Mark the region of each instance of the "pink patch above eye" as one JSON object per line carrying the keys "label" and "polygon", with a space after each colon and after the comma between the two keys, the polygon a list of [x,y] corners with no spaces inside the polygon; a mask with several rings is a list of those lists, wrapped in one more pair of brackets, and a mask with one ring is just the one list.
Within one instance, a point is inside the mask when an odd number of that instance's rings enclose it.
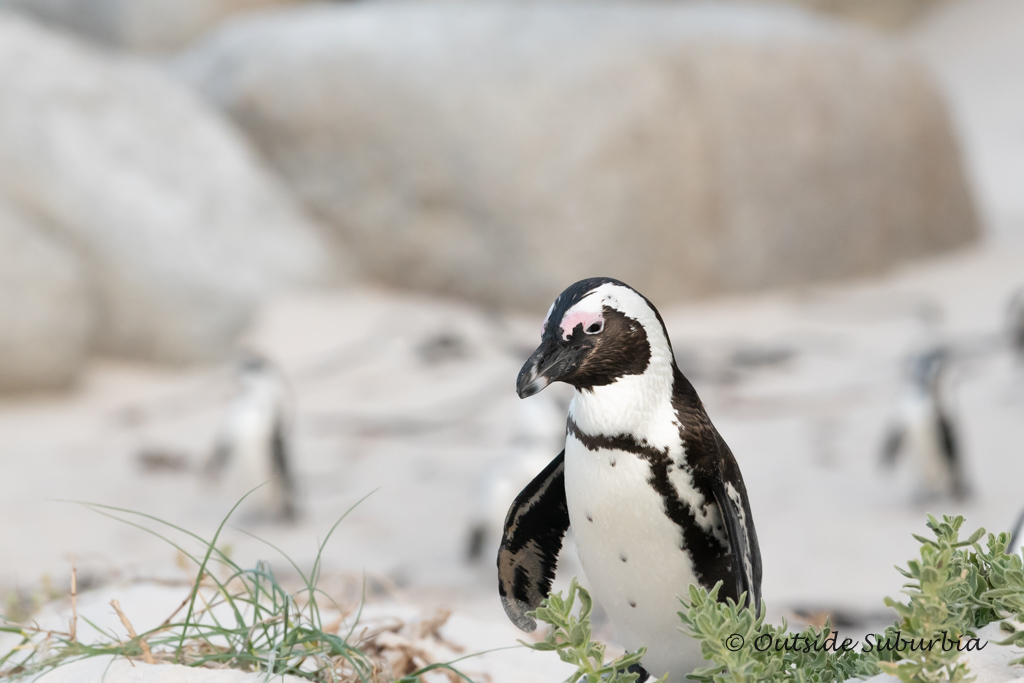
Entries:
{"label": "pink patch above eye", "polygon": [[597,323],[603,327],[603,318],[600,312],[582,311],[568,313],[562,320],[560,326],[563,339],[568,339],[577,325],[582,324],[585,332],[592,324]]}

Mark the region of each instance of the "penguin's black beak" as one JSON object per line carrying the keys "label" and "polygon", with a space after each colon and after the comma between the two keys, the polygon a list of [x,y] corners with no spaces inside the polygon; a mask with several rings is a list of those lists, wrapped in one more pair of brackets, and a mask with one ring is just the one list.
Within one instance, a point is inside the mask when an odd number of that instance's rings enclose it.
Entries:
{"label": "penguin's black beak", "polygon": [[520,398],[525,398],[534,395],[544,389],[550,382],[549,378],[539,369],[539,359],[536,351],[524,365],[519,373],[517,380],[517,393]]}
{"label": "penguin's black beak", "polygon": [[540,345],[526,362],[519,373],[517,380],[517,393],[520,398],[527,398],[538,393],[551,383],[566,378],[575,368],[577,361],[576,354],[570,345],[562,342],[555,335],[546,336]]}

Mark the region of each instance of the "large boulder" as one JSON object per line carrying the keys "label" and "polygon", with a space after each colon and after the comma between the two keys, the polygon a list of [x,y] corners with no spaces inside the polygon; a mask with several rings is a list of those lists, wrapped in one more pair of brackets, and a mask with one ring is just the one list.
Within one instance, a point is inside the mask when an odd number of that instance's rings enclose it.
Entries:
{"label": "large boulder", "polygon": [[173,68],[242,126],[298,193],[335,227],[375,276],[388,282],[502,304],[541,305],[576,278],[597,274],[620,277],[659,301],[877,272],[906,258],[939,252],[970,241],[976,234],[975,216],[945,109],[926,75],[913,60],[885,40],[783,7],[682,3],[526,3],[508,2],[437,3],[403,2],[300,6],[231,22],[178,59]]}
{"label": "large boulder", "polygon": [[43,227],[22,215],[0,196],[0,392],[65,386],[74,380],[90,348],[95,313],[82,263],[73,251],[48,235]]}
{"label": "large boulder", "polygon": [[96,348],[105,353],[171,362],[203,360],[224,354],[261,300],[279,289],[324,279],[329,260],[315,228],[233,128],[188,90],[149,66],[102,55],[0,11],[0,193],[28,215],[41,217],[57,239],[75,247],[85,264],[97,313]]}
{"label": "large boulder", "polygon": [[26,12],[47,23],[104,44],[142,51],[158,51],[182,47],[222,20],[231,15],[296,1],[292,0],[0,0],[0,7]]}
{"label": "large boulder", "polygon": [[1019,0],[961,0],[942,4],[912,35],[912,42],[935,72],[947,96],[965,146],[979,202],[986,214],[987,221],[997,233],[1024,237],[1024,193],[1021,188],[1024,177],[1024,3]]}
{"label": "large boulder", "polygon": [[[938,0],[856,0],[852,2],[848,0],[783,0],[787,2],[814,11],[828,14],[844,20],[861,23],[880,30],[897,31],[912,26],[936,6]],[[779,0],[762,0],[766,2],[779,2]]]}

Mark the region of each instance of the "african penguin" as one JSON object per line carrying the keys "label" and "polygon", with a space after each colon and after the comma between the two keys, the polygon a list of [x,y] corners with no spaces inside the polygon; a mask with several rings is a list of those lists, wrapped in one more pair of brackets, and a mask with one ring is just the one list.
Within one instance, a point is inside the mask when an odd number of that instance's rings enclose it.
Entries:
{"label": "african penguin", "polygon": [[207,475],[218,478],[223,473],[231,484],[233,495],[240,496],[255,488],[260,487],[247,498],[243,508],[254,517],[294,520],[296,512],[288,442],[287,410],[288,406],[286,386],[281,373],[267,359],[248,351],[239,360],[236,367],[236,391],[219,430],[213,453],[205,468]]}
{"label": "african penguin", "polygon": [[1020,554],[1024,546],[1024,510],[1022,510],[1011,533],[1011,537],[1007,549],[1007,554]]}
{"label": "african penguin", "polygon": [[961,468],[957,436],[952,422],[943,404],[941,388],[947,353],[943,348],[929,348],[912,359],[909,383],[883,447],[882,464],[890,468],[902,452],[912,460],[918,478],[917,497],[921,502],[944,497],[963,499],[967,496],[967,488]]}
{"label": "african penguin", "polygon": [[678,369],[663,319],[650,301],[623,282],[604,277],[581,280],[556,297],[543,323],[541,343],[519,372],[516,390],[521,398],[530,397],[557,380],[575,387],[568,415],[564,450],[520,493],[509,510],[498,558],[499,592],[507,615],[521,630],[533,631],[537,623],[525,613],[537,607],[549,592],[562,539],[571,524],[579,558],[594,595],[607,612],[623,644],[629,651],[647,647],[642,667],[656,677],[669,672],[669,681],[677,682],[703,662],[698,643],[680,632],[678,595],[685,595],[692,583],[709,589],[722,580],[719,599],[746,597],[748,604],[761,605],[761,558],[745,486],[733,454],[711,422],[692,385]]}
{"label": "african penguin", "polygon": [[557,450],[564,439],[565,405],[549,393],[536,400],[513,404],[510,419],[505,420],[509,431],[504,435],[505,447],[502,456],[487,464],[476,481],[467,537],[466,559],[473,564],[486,556],[492,559],[499,546],[505,515],[511,502],[548,462],[553,448]]}
{"label": "african penguin", "polygon": [[1019,362],[1024,363],[1024,287],[1015,293],[1011,299],[1008,311],[1008,329],[1011,346]]}
{"label": "african penguin", "polygon": [[470,520],[466,541],[466,560],[472,563],[479,561],[487,552],[496,549],[500,541],[505,513],[510,502],[521,489],[535,477],[537,471],[543,468],[547,463],[547,458],[541,460],[530,454],[507,457],[490,464],[477,482],[474,506],[470,514]]}

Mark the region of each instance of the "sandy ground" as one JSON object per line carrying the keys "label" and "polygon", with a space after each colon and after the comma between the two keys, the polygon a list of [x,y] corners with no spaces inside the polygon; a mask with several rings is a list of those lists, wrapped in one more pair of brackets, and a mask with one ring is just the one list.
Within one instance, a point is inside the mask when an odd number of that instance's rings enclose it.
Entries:
{"label": "sandy ground", "polygon": [[[872,281],[664,310],[678,356],[740,462],[751,497],[764,558],[764,595],[775,617],[801,610],[839,610],[862,631],[886,619],[881,597],[898,594],[903,578],[892,567],[917,553],[911,533],[923,533],[925,511],[966,514],[969,527],[1007,530],[1024,504],[1024,364],[1015,363],[1001,337],[1005,302],[1024,279],[1024,250],[984,247]],[[304,568],[312,565],[318,541],[349,506],[370,493],[341,524],[325,550],[325,586],[343,599],[356,600],[364,571],[369,577],[371,602],[401,605],[428,614],[441,605],[453,608],[465,644],[478,649],[514,644],[519,634],[505,619],[496,595],[492,552],[475,566],[464,559],[468,528],[477,512],[479,482],[511,460],[556,454],[567,392],[547,391],[526,402],[515,397],[513,378],[537,337],[537,319],[493,317],[466,306],[370,289],[292,298],[271,306],[248,342],[273,357],[290,376],[295,405],[295,451],[303,516],[294,526],[239,518],[237,525],[282,548]],[[229,393],[228,373],[219,367],[182,374],[101,362],[75,394],[6,402],[0,408],[0,430],[5,440],[5,491],[0,504],[0,585],[7,594],[65,590],[72,556],[84,580],[115,596],[133,582],[180,577],[175,551],[163,541],[62,499],[84,500],[143,511],[210,537],[240,491],[204,481],[200,473]],[[907,464],[888,474],[877,467],[880,444],[903,383],[904,357],[927,340],[945,341],[958,351],[947,382],[948,400],[960,427],[973,496],[968,503],[914,504],[914,472]],[[489,669],[497,680],[552,680],[560,663],[519,650]],[[236,530],[234,520],[223,537],[243,567],[267,558],[284,577],[290,570],[268,547]],[[156,471],[143,467],[139,455],[146,451],[181,457],[183,470]],[[159,609],[139,606],[141,618],[163,619]],[[537,664],[537,679],[523,677]]]}

